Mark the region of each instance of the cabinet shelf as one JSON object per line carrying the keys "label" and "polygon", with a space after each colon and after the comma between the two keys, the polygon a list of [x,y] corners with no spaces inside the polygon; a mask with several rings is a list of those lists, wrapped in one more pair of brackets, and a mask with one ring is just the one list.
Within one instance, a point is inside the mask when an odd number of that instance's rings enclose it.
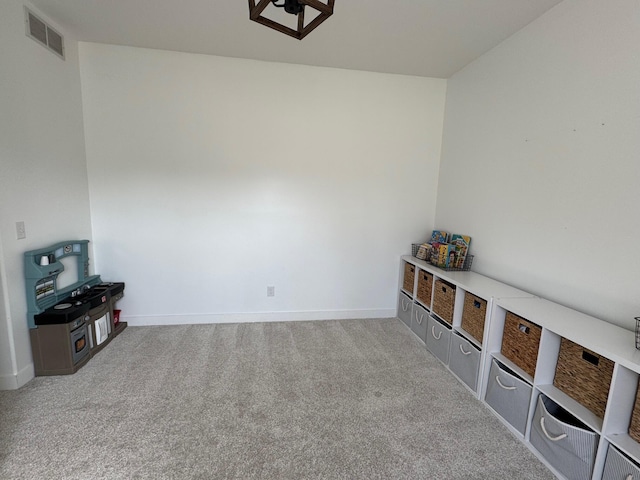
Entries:
{"label": "cabinet shelf", "polygon": [[603,420],[585,407],[550,383],[545,385],[536,385],[535,388],[548,397],[560,406],[569,412],[592,430],[599,434],[602,432]]}
{"label": "cabinet shelf", "polygon": [[640,459],[640,444],[633,439],[626,433],[617,434],[611,435],[606,436],[607,440],[615,446],[621,451],[627,455],[631,457],[636,459]]}
{"label": "cabinet shelf", "polygon": [[[460,380],[460,375],[456,375],[456,359],[452,368],[452,355],[457,353],[454,342],[460,337],[469,342],[463,354],[473,347],[477,348],[480,354],[476,397],[504,420],[509,412],[497,410],[488,403],[488,391],[496,388],[490,374],[493,358],[522,380],[521,387],[531,393],[522,403],[522,412],[504,423],[513,432],[517,431],[522,442],[535,452],[530,436],[533,426],[535,404],[539,395],[543,394],[576,418],[602,440],[596,444],[597,451],[593,461],[593,480],[601,480],[605,467],[611,470],[612,466],[607,453],[610,444],[636,463],[640,463],[640,443],[628,436],[629,422],[635,402],[636,390],[640,376],[640,351],[635,348],[634,332],[609,323],[559,304],[539,297],[474,272],[448,272],[411,256],[403,256],[401,262],[402,268],[407,263],[415,267],[414,290],[408,291],[399,284],[400,295],[413,300],[412,308],[432,308],[417,300],[418,278],[422,270],[433,275],[433,286],[438,279],[455,286],[455,296],[452,325],[430,318],[429,325],[437,330],[435,336],[446,339],[436,344],[429,329],[426,333],[426,348],[438,358]],[[604,418],[598,416],[553,384],[563,338],[612,361],[614,365]],[[535,375],[529,374],[501,353],[501,348],[505,319],[510,312],[542,328],[537,352]],[[481,342],[461,326],[466,294],[471,294],[487,302],[483,336]],[[552,468],[552,472],[560,478],[561,474]],[[541,458],[549,466],[550,462]]]}
{"label": "cabinet shelf", "polygon": [[425,309],[429,312],[431,312],[430,305],[426,305],[422,302],[416,298],[415,300],[414,298],[414,302],[421,307]]}
{"label": "cabinet shelf", "polygon": [[524,380],[531,385],[533,385],[533,377],[501,353],[499,352],[494,352],[490,355],[503,364],[515,373]]}
{"label": "cabinet shelf", "polygon": [[476,340],[472,335],[467,332],[461,327],[457,327],[453,329],[457,332],[476,347],[480,350],[482,350],[482,346],[481,343]]}

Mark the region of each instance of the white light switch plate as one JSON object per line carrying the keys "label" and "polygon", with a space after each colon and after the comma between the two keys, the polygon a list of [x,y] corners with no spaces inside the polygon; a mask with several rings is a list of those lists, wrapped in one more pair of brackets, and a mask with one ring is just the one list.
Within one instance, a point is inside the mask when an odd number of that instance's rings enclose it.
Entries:
{"label": "white light switch plate", "polygon": [[18,240],[20,239],[24,239],[26,238],[26,234],[25,223],[22,221],[18,222],[16,222],[16,236]]}

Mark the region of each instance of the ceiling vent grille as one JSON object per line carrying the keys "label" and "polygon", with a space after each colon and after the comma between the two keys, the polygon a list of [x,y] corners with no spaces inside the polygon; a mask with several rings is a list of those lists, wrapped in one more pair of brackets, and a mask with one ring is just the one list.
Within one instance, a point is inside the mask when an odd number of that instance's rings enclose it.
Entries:
{"label": "ceiling vent grille", "polygon": [[64,60],[64,40],[62,36],[25,6],[26,34],[56,54]]}

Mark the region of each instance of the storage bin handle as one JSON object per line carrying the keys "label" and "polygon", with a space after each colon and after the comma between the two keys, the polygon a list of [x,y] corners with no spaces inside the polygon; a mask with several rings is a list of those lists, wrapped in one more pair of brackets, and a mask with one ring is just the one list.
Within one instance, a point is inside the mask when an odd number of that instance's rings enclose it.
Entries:
{"label": "storage bin handle", "polygon": [[441,330],[439,333],[438,331],[438,336],[436,336],[435,331],[435,326],[432,325],[432,327],[431,331],[432,335],[436,340],[440,340],[442,334]]}
{"label": "storage bin handle", "polygon": [[499,375],[496,375],[496,381],[499,386],[500,387],[505,390],[515,390],[518,388],[515,386],[507,386],[503,384],[502,383],[500,379]]}
{"label": "storage bin handle", "polygon": [[547,432],[544,421],[546,419],[542,416],[540,420],[540,425],[545,435],[550,441],[555,442],[559,441],[567,437],[567,434],[562,434],[556,437],[553,437]]}
{"label": "storage bin handle", "polygon": [[419,312],[416,310],[415,314],[416,320],[419,325],[421,325],[424,317],[424,314],[419,315]]}
{"label": "storage bin handle", "polygon": [[[410,302],[405,300],[406,299],[402,298],[402,308],[405,313],[408,309],[408,305],[409,307]],[[405,304],[406,301],[406,306]]]}
{"label": "storage bin handle", "polygon": [[626,477],[626,480],[633,480],[633,476],[634,475],[630,474]]}
{"label": "storage bin handle", "polygon": [[474,307],[479,309],[481,306],[480,302],[476,300],[474,300],[473,303]]}
{"label": "storage bin handle", "polygon": [[600,358],[598,356],[593,354],[586,350],[583,350],[582,355],[582,359],[586,361],[594,366],[598,367]]}
{"label": "storage bin handle", "polygon": [[460,344],[459,347],[460,350],[463,355],[469,355],[473,352],[469,351],[468,352],[464,350],[462,344]]}

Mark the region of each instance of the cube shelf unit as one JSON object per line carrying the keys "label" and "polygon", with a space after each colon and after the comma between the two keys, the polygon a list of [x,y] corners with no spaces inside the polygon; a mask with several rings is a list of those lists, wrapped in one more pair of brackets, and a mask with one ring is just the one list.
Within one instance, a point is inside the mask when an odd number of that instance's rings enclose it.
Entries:
{"label": "cube shelf unit", "polygon": [[[518,373],[532,388],[526,432],[520,436],[526,442],[530,442],[533,433],[535,408],[540,395],[544,395],[582,423],[587,434],[596,436],[597,445],[589,462],[593,464],[592,478],[599,479],[627,478],[634,474],[633,478],[640,478],[640,444],[631,438],[628,432],[640,375],[640,351],[635,349],[633,332],[541,298],[497,298],[491,316],[489,354],[515,371],[519,368],[499,353],[502,338],[502,327],[506,312],[512,312],[542,327],[542,332],[534,377]],[[563,337],[614,362],[614,369],[603,419],[554,385],[554,381],[561,341]],[[630,460],[630,471],[623,477],[610,476],[606,464],[620,456],[620,452]],[[553,465],[549,467],[561,478],[567,477]]]}
{"label": "cube shelf unit", "polygon": [[[437,358],[481,401],[560,479],[583,479],[604,480],[640,478],[640,444],[628,435],[640,374],[640,351],[635,349],[633,332],[523,291],[474,272],[448,272],[409,255],[401,257],[398,316],[414,333],[431,353]],[[583,348],[615,363],[605,412],[601,418],[553,384],[563,337]],[[534,375],[530,374],[501,352],[506,313],[512,313],[541,328]],[[481,342],[462,328],[465,297],[468,293],[487,302],[483,337]],[[441,280],[456,289],[452,321],[450,325],[433,311],[436,280]],[[432,276],[432,296],[428,305],[418,299],[418,282],[421,275]],[[408,264],[414,268],[413,289],[404,288],[405,271]],[[564,447],[561,443],[573,441],[580,445],[577,452],[557,454]]]}
{"label": "cube shelf unit", "polygon": [[[485,366],[483,351],[487,341],[489,316],[494,297],[530,297],[531,294],[474,272],[446,271],[411,256],[403,256],[401,263],[401,284],[398,303],[398,316],[418,337],[435,356],[479,398],[481,382]],[[476,338],[463,328],[463,314],[466,294],[486,301],[485,327],[482,338]],[[448,302],[453,291],[453,313],[450,317],[448,305],[441,312],[438,306]],[[408,281],[413,275],[413,289],[408,289]],[[424,286],[429,284],[431,288],[430,295],[426,294]]]}

